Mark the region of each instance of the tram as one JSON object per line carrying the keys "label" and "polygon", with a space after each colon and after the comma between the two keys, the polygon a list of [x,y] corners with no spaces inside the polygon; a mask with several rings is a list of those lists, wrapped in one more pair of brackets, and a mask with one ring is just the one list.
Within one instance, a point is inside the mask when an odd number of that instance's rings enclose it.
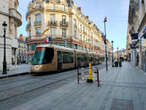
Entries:
{"label": "tram", "polygon": [[79,66],[82,67],[88,66],[88,61],[95,65],[95,64],[99,64],[99,56],[98,56],[93,52],[88,52],[80,50],[68,48],[51,44],[42,44],[37,46],[34,54],[32,59],[31,66],[31,73],[33,74],[37,74],[47,72],[57,71],[59,72],[67,69],[71,69],[79,67]]}

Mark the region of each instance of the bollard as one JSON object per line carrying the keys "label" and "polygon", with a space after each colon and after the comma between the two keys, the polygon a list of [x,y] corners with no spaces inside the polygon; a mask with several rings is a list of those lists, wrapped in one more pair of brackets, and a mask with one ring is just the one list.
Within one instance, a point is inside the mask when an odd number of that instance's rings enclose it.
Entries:
{"label": "bollard", "polygon": [[87,80],[88,83],[93,83],[92,76],[92,72],[91,63],[89,63],[89,74]]}
{"label": "bollard", "polygon": [[79,68],[77,68],[77,81],[79,85]]}
{"label": "bollard", "polygon": [[77,81],[79,85],[79,82],[81,74],[79,71],[79,66],[77,69]]}
{"label": "bollard", "polygon": [[97,75],[97,79],[98,87],[100,87],[99,73],[98,69],[98,67],[96,71]]}

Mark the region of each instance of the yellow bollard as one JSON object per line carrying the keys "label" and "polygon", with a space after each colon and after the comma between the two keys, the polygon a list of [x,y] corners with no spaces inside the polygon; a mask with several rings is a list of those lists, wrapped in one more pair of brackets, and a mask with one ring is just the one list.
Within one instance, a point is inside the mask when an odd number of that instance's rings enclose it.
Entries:
{"label": "yellow bollard", "polygon": [[88,83],[93,83],[92,74],[91,63],[89,63],[89,74],[87,80]]}

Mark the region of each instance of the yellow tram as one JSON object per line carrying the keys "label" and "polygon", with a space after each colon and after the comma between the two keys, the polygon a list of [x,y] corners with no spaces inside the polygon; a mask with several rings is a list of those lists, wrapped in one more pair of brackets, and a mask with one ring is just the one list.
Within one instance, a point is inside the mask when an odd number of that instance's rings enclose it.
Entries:
{"label": "yellow tram", "polygon": [[68,48],[51,44],[43,44],[38,46],[37,46],[34,54],[32,59],[31,66],[31,73],[33,73],[37,74],[45,72],[60,71],[64,70],[69,69],[75,68],[79,66],[81,67],[86,66],[88,65],[88,61],[91,61],[93,65],[98,64],[99,64],[99,56],[98,56],[93,52],[88,52],[80,50]]}

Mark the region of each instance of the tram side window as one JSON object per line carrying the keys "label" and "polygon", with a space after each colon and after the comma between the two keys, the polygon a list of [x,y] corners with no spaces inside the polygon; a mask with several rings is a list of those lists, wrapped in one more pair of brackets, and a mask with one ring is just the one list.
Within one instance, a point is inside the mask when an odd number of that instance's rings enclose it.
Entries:
{"label": "tram side window", "polygon": [[47,64],[52,62],[54,55],[54,49],[52,48],[46,48],[45,55],[43,60],[43,64]]}
{"label": "tram side window", "polygon": [[63,52],[63,63],[73,63],[73,54],[68,52]]}

